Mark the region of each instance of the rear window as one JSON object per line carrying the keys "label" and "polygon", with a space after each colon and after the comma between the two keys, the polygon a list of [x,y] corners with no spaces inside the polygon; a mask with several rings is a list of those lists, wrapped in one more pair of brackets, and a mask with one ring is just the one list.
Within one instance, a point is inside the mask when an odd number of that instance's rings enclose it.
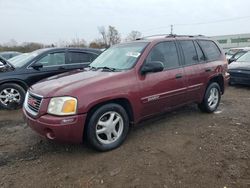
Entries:
{"label": "rear window", "polygon": [[203,40],[199,40],[199,43],[204,53],[205,53],[206,59],[210,61],[219,59],[221,54],[221,53],[218,47],[213,41]]}

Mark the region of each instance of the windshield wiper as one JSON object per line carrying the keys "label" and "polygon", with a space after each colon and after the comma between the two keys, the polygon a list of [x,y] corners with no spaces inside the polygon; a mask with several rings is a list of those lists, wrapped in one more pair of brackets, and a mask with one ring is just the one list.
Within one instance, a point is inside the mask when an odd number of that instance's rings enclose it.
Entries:
{"label": "windshield wiper", "polygon": [[90,69],[88,70],[99,70],[99,69],[111,71],[113,72],[117,70],[116,68],[106,67],[108,66],[98,67],[94,67],[89,65],[89,66],[86,67]]}
{"label": "windshield wiper", "polygon": [[102,67],[94,67],[98,70],[99,69],[108,70],[113,72],[117,70],[117,69],[109,67],[104,66]]}
{"label": "windshield wiper", "polygon": [[88,70],[97,70],[97,68],[89,65],[89,66],[86,67],[90,69]]}

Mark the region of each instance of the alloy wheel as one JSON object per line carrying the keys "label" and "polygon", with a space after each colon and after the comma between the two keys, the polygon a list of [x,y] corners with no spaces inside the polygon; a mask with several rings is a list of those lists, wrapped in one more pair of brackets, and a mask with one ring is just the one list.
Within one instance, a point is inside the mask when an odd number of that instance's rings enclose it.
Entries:
{"label": "alloy wheel", "polygon": [[99,142],[103,144],[109,144],[113,143],[118,139],[119,139],[122,134],[124,127],[124,121],[121,115],[118,113],[114,111],[110,111],[105,113],[99,118],[99,119],[96,125],[96,135]]}

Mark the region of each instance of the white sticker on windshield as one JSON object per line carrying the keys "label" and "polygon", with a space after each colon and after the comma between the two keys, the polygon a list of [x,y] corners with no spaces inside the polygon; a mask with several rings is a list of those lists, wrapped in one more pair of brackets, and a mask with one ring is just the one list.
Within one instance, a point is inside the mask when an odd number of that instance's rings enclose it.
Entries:
{"label": "white sticker on windshield", "polygon": [[136,58],[140,56],[140,53],[138,52],[129,52],[125,55],[127,56],[134,57]]}

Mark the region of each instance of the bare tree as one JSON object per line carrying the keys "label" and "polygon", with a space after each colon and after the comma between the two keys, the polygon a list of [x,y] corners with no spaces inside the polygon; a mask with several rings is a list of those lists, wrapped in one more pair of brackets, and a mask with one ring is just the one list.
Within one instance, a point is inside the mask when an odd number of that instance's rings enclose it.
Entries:
{"label": "bare tree", "polygon": [[141,37],[142,36],[141,32],[134,30],[130,32],[126,38],[125,41],[132,41],[136,40],[136,39]]}
{"label": "bare tree", "polygon": [[103,45],[104,43],[105,47],[108,47],[121,42],[121,38],[119,33],[117,29],[113,26],[109,26],[108,29],[104,29],[106,28],[103,26],[102,27],[98,27],[98,30],[101,35],[103,41]]}
{"label": "bare tree", "polygon": [[103,39],[97,39],[93,40],[91,43],[90,41],[89,47],[92,48],[97,48],[100,49],[108,47],[106,46],[108,45],[104,44]]}
{"label": "bare tree", "polygon": [[117,29],[113,26],[109,26],[108,31],[107,37],[108,39],[108,45],[111,46],[115,44],[117,44],[121,42],[121,38],[119,33]]}
{"label": "bare tree", "polygon": [[86,46],[86,41],[83,39],[81,39],[77,37],[77,38],[72,39],[71,42],[68,43],[68,46],[71,47],[86,47],[87,45]]}
{"label": "bare tree", "polygon": [[100,26],[102,27],[98,27],[98,30],[102,37],[103,42],[107,48],[108,45],[107,36],[106,30],[104,26]]}

